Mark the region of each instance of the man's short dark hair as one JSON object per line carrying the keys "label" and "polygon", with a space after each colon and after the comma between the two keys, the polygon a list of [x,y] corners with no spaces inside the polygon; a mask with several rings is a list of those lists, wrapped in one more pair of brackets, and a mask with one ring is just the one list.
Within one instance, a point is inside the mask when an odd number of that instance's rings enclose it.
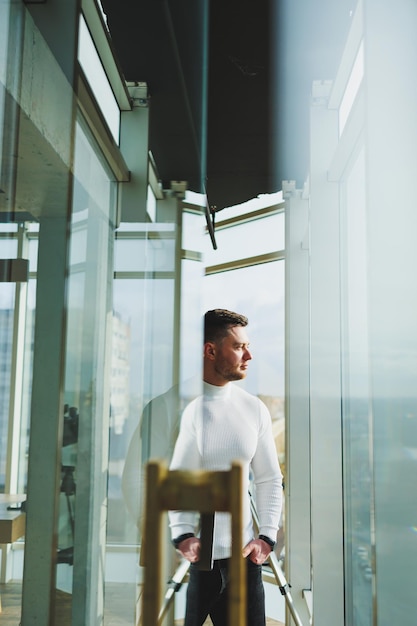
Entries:
{"label": "man's short dark hair", "polygon": [[248,318],[246,316],[224,309],[215,309],[206,312],[204,318],[204,343],[209,342],[215,342],[220,341],[228,334],[229,328],[236,326],[247,326],[248,322]]}

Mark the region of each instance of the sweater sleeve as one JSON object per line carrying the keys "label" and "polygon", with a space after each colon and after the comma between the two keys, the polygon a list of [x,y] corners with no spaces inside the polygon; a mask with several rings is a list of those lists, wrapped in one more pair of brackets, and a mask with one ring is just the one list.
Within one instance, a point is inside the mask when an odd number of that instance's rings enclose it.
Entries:
{"label": "sweater sleeve", "polygon": [[[201,468],[201,457],[199,452],[196,427],[196,421],[198,414],[198,407],[195,401],[188,405],[185,409],[182,416],[179,434],[175,446],[173,455],[170,466],[170,470],[194,470]],[[195,533],[196,531],[198,516],[196,512],[188,511],[169,511],[168,514],[172,540],[185,533]]]}
{"label": "sweater sleeve", "polygon": [[255,496],[256,504],[259,520],[259,534],[263,534],[275,541],[279,525],[282,508],[282,475],[277,457],[273,436],[271,418],[267,408],[260,400],[260,423],[258,443],[257,448],[251,463],[256,491]]}

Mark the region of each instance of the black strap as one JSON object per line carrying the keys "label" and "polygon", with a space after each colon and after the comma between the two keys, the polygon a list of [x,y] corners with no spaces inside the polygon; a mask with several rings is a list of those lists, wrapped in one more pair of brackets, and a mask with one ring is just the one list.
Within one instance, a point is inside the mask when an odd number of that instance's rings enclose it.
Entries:
{"label": "black strap", "polygon": [[189,538],[191,538],[195,536],[194,533],[185,533],[172,540],[172,543],[177,550],[178,548],[180,543],[185,540]]}
{"label": "black strap", "polygon": [[271,551],[273,550],[275,546],[275,542],[267,536],[260,533],[259,538],[260,539],[264,541],[271,547]]}
{"label": "black strap", "polygon": [[203,513],[201,516],[201,530],[200,537],[201,539],[200,556],[198,563],[198,569],[202,571],[210,571],[213,567],[213,558],[212,554],[213,550],[214,515],[214,513]]}

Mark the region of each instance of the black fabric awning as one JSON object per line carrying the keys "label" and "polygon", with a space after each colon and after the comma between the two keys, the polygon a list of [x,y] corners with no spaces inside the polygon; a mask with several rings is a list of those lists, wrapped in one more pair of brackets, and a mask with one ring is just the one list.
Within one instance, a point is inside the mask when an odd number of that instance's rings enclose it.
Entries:
{"label": "black fabric awning", "polygon": [[103,0],[103,6],[116,53],[127,81],[147,81],[150,95],[150,146],[163,182],[168,188],[170,180],[188,180],[190,189],[203,192],[206,185],[210,205],[216,205],[219,209],[251,198],[260,193],[276,190],[271,179],[269,162],[270,106],[269,2],[249,0],[225,0],[209,3],[205,0]]}
{"label": "black fabric awning", "polygon": [[168,188],[171,180],[187,180],[192,191],[207,191],[209,205],[220,209],[245,201],[260,194],[281,190],[282,179],[295,179],[301,185],[308,171],[309,97],[312,80],[331,79],[334,75],[356,0],[141,0],[102,0],[115,50],[127,81],[147,81],[150,95],[150,144],[163,184]]}

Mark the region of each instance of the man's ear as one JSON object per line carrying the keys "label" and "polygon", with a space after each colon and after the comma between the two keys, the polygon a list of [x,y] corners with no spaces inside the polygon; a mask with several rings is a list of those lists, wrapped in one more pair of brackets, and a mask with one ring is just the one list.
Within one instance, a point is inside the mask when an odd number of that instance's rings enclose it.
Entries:
{"label": "man's ear", "polygon": [[204,345],[204,358],[206,358],[212,361],[215,357],[215,344],[212,342],[206,342]]}

